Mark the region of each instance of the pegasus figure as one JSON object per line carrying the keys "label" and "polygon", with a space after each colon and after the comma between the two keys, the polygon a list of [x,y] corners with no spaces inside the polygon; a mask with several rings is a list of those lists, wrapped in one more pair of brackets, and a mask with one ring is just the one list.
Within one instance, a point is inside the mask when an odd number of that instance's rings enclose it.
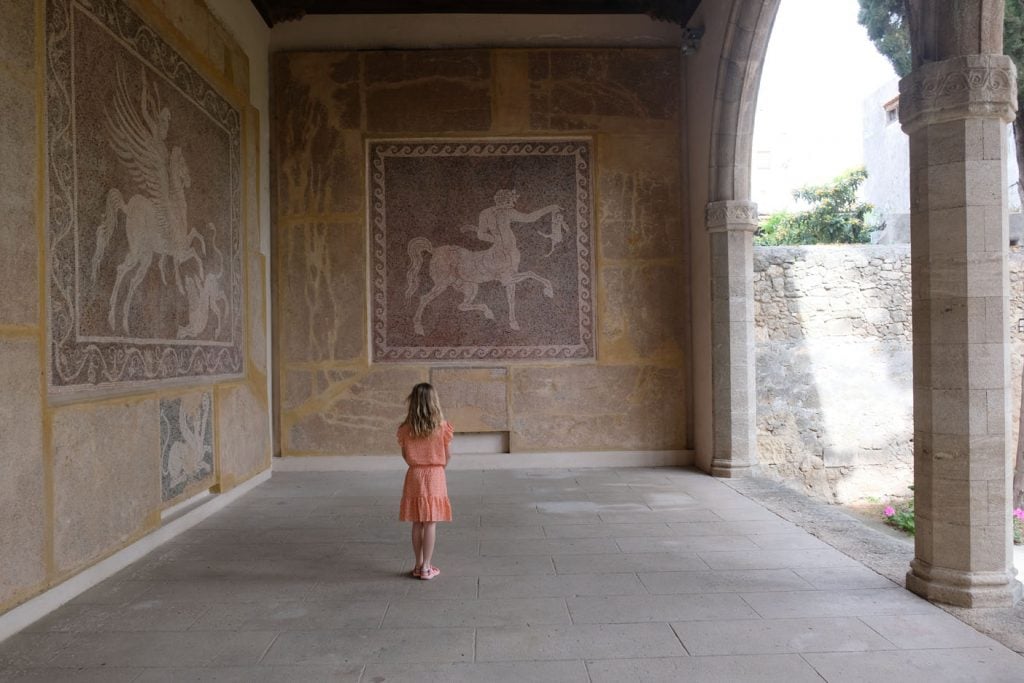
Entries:
{"label": "pegasus figure", "polygon": [[106,248],[123,215],[128,252],[117,268],[115,281],[110,298],[108,320],[111,330],[116,330],[119,296],[125,278],[131,273],[126,294],[120,302],[122,329],[128,334],[130,308],[138,287],[148,273],[155,256],[158,260],[162,282],[167,284],[164,259],[169,256],[173,263],[174,280],[180,294],[185,294],[180,271],[181,264],[194,259],[198,265],[199,281],[205,280],[202,260],[192,244],[198,239],[204,257],[206,249],[202,235],[188,226],[185,190],[192,183],[181,148],[176,146],[169,151],[166,140],[170,125],[171,111],[162,105],[156,87],[148,82],[144,66],[141,75],[141,90],[136,101],[132,99],[124,72],[118,66],[116,74],[117,83],[112,105],[105,113],[110,146],[131,176],[137,191],[126,203],[120,189],[112,188],[107,192],[105,216],[96,231],[96,242],[91,267],[92,281],[96,282]]}

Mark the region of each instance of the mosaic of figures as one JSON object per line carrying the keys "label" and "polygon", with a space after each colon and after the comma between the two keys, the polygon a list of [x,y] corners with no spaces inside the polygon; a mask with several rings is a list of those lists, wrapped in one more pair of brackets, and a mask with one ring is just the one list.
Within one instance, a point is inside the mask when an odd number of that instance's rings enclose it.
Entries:
{"label": "mosaic of figures", "polygon": [[198,395],[172,399],[162,399],[160,403],[161,466],[162,500],[169,501],[185,492],[191,485],[209,478],[213,473],[212,398],[208,391]]}
{"label": "mosaic of figures", "polygon": [[240,116],[238,110],[222,97],[121,0],[50,0],[47,9],[47,87],[51,389],[58,390],[89,385],[121,385],[181,377],[238,375],[242,370],[240,170]]}
{"label": "mosaic of figures", "polygon": [[592,238],[589,142],[584,140],[448,141],[378,142],[370,144],[371,225],[374,248],[374,281],[373,336],[375,361],[490,359],[593,358],[593,312],[591,304]]}

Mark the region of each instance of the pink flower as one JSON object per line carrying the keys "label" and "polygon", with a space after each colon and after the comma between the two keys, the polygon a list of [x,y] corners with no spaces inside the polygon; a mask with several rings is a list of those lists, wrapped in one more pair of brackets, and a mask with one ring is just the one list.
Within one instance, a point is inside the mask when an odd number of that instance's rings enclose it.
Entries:
{"label": "pink flower", "polygon": [[895,514],[895,509],[891,506],[886,506],[883,512],[884,516],[888,518],[889,517],[893,517]]}
{"label": "pink flower", "polygon": [[1016,508],[1013,512],[1013,516],[1024,523],[1024,509],[1020,508]]}

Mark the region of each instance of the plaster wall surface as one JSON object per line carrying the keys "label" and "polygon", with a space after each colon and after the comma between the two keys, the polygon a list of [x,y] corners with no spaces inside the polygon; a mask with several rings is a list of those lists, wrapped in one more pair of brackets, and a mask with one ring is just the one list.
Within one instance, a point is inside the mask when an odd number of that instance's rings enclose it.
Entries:
{"label": "plaster wall surface", "polygon": [[[395,452],[394,429],[404,416],[404,399],[412,384],[446,368],[466,369],[458,376],[439,374],[437,379],[484,402],[468,415],[462,396],[452,396],[453,413],[468,420],[458,431],[510,431],[510,451],[679,450],[687,447],[688,356],[686,351],[688,258],[680,161],[681,77],[678,49],[458,49],[433,51],[283,52],[273,57],[276,275],[278,362],[281,384],[281,448],[283,455],[375,455]],[[377,272],[377,243],[369,244],[366,140],[411,138],[531,141],[582,139],[588,143],[593,193],[592,276],[596,357],[575,361],[527,360],[379,363],[370,344],[370,276]],[[526,325],[531,315],[556,316],[572,312],[560,306],[573,272],[557,272],[551,298],[535,282],[519,286],[517,306],[524,324],[516,331],[498,283],[482,283],[476,300],[494,308],[494,322],[485,324],[513,346],[541,325]],[[448,332],[461,330],[460,315],[478,325],[486,319],[481,310],[457,310],[458,297],[451,291],[426,309],[422,334],[412,334],[414,301],[407,314],[408,338],[430,344],[431,316],[446,309]],[[467,216],[472,223],[488,203],[467,201],[476,189],[451,193],[438,211]],[[548,228],[546,215],[518,233],[524,261],[545,265],[544,255],[529,257],[529,241]],[[515,206],[524,213],[543,209],[539,188]],[[500,189],[511,180],[480,176],[479,186]],[[445,216],[423,215],[423,231]],[[388,217],[413,208],[388,204]],[[421,176],[424,188],[440,182],[436,176]],[[454,234],[432,244],[448,244],[459,238]],[[470,239],[465,248],[482,249]]]}
{"label": "plaster wall surface", "polygon": [[[0,423],[0,489],[0,613],[10,609],[87,568],[161,526],[161,512],[201,489],[225,490],[269,467],[269,411],[267,383],[265,221],[261,229],[260,202],[268,203],[257,107],[266,107],[266,69],[261,65],[262,103],[251,96],[250,62],[258,57],[265,63],[267,32],[251,33],[259,17],[247,3],[235,3],[219,21],[201,0],[116,0],[103,6],[143,41],[96,43],[106,24],[89,16],[94,5],[73,8],[81,24],[73,33],[52,20],[68,3],[20,0],[4,4],[0,29],[0,115],[5,125],[0,140],[0,359]],[[203,178],[219,163],[181,139],[181,128],[192,114],[163,70],[169,64],[196,77],[194,94],[208,88],[237,111],[238,177],[234,208],[222,204],[217,210],[238,216],[237,345],[241,366],[229,383],[202,373],[121,386],[96,381],[87,366],[72,392],[55,391],[48,370],[54,357],[49,341],[55,325],[51,294],[64,283],[51,266],[67,262],[53,252],[53,226],[66,219],[53,187],[64,178],[63,154],[74,153],[82,171],[79,187],[118,187],[127,198],[144,194],[115,155],[105,162],[85,149],[113,149],[96,144],[112,132],[101,124],[103,111],[126,122],[126,107],[145,107],[145,96],[129,84],[147,82],[147,91],[171,110],[168,143],[180,147],[197,183],[184,186],[196,220],[218,190]],[[90,92],[108,94],[89,109],[83,100],[75,100],[78,138],[70,136],[71,148],[54,157],[56,82],[44,62],[60,40],[71,41],[118,66],[107,73],[89,75]],[[125,312],[135,337],[147,325],[168,325],[160,318],[199,270],[195,260],[183,264],[165,252],[146,264],[148,279]],[[89,276],[89,253],[75,277],[93,287],[110,284],[119,261],[132,250],[124,230],[114,229],[95,275]],[[213,311],[227,302],[216,301],[205,323],[194,317],[181,335],[215,340],[228,334]],[[228,249],[223,228],[199,257],[210,270]],[[76,200],[82,211],[102,210],[103,198],[84,191]],[[147,72],[131,50],[165,49]],[[147,297],[144,290],[163,279],[169,286],[167,298]],[[88,219],[73,227],[92,241],[97,227]],[[81,325],[110,330],[105,319],[90,313]],[[125,145],[143,144],[140,131],[121,138]],[[117,100],[118,78],[127,86],[128,99]],[[181,290],[175,289],[175,269],[183,276]],[[244,49],[231,32],[247,35]]]}

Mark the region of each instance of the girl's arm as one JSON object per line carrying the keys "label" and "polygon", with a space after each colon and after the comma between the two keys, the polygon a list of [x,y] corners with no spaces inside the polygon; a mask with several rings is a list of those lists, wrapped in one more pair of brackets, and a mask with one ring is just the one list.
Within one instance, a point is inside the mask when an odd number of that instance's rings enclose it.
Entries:
{"label": "girl's arm", "polygon": [[404,438],[403,437],[402,428],[401,425],[397,431],[396,436],[400,449],[403,460],[405,461],[408,466],[409,462],[406,451]]}
{"label": "girl's arm", "polygon": [[446,422],[445,423],[444,449],[445,455],[445,467],[447,467],[451,458],[450,446],[453,435],[454,429],[450,423]]}

